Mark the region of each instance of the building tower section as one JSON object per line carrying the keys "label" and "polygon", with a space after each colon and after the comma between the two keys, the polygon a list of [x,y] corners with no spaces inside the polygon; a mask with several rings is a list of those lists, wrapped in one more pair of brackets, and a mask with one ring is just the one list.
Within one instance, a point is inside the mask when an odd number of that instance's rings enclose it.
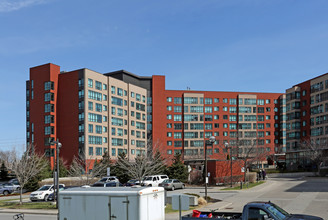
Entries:
{"label": "building tower section", "polygon": [[101,159],[106,153],[111,159],[116,159],[119,153],[124,152],[131,161],[136,155],[145,153],[147,148],[147,102],[147,90],[137,86],[88,69],[82,69],[68,72],[60,71],[60,67],[53,64],[47,64],[30,69],[30,80],[26,82],[27,88],[26,92],[27,136],[27,144],[32,144],[38,152],[44,153],[49,157],[53,157],[53,148],[52,141],[57,140],[63,144],[59,155],[70,165],[74,157],[78,157],[92,161],[96,159]]}

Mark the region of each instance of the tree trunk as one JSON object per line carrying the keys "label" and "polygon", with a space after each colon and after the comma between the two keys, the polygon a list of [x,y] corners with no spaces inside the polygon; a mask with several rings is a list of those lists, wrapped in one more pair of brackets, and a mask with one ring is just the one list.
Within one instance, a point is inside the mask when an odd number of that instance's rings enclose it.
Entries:
{"label": "tree trunk", "polygon": [[20,190],[20,205],[22,205],[22,193],[23,187],[21,185]]}

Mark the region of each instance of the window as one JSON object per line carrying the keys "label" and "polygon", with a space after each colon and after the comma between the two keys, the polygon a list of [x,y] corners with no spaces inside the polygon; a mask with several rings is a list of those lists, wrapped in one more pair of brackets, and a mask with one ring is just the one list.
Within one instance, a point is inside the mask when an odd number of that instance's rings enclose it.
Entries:
{"label": "window", "polygon": [[91,99],[98,101],[101,101],[102,94],[98,92],[95,92],[91,90],[88,90],[88,98]]}
{"label": "window", "polygon": [[175,97],[174,100],[174,104],[181,104],[182,102],[182,98],[178,97]]}
{"label": "window", "polygon": [[98,81],[95,81],[95,89],[100,90],[102,90],[102,83]]}
{"label": "window", "polygon": [[46,115],[45,118],[45,124],[54,123],[54,115]]}
{"label": "window", "polygon": [[98,112],[102,112],[102,105],[97,103],[96,102],[96,106],[95,110]]}
{"label": "window", "polygon": [[92,156],[93,154],[93,147],[89,147],[89,155]]}
{"label": "window", "polygon": [[198,104],[198,98],[196,97],[184,97],[184,103],[187,104]]}
{"label": "window", "polygon": [[50,101],[54,101],[54,93],[45,93],[44,96],[44,101],[47,101],[45,102]]}
{"label": "window", "polygon": [[178,112],[178,113],[182,112],[182,106],[174,106],[174,112]]}
{"label": "window", "polygon": [[45,104],[44,108],[45,106],[45,112],[54,112],[54,104]]}
{"label": "window", "polygon": [[93,125],[92,124],[88,124],[88,131],[89,133],[93,133]]}
{"label": "window", "polygon": [[45,129],[45,135],[49,135],[54,134],[54,127],[52,126],[46,126]]}
{"label": "window", "polygon": [[228,99],[227,98],[223,98],[223,103],[228,103]]}
{"label": "window", "polygon": [[205,104],[212,104],[212,98],[205,98]]}
{"label": "window", "polygon": [[[45,82],[44,85],[44,87],[45,91],[52,90],[54,90],[54,82],[50,81],[49,82]],[[31,81],[32,85],[32,89],[33,87],[33,80]]]}
{"label": "window", "polygon": [[172,102],[172,97],[167,97],[167,102]]}
{"label": "window", "polygon": [[88,87],[93,88],[93,80],[92,79],[88,79]]}
{"label": "window", "polygon": [[121,88],[117,88],[117,95],[119,96],[123,96],[123,89]]}
{"label": "window", "polygon": [[235,99],[230,99],[230,105],[236,105],[237,104],[237,100]]}
{"label": "window", "polygon": [[172,106],[167,106],[167,110],[170,111],[172,111]]}

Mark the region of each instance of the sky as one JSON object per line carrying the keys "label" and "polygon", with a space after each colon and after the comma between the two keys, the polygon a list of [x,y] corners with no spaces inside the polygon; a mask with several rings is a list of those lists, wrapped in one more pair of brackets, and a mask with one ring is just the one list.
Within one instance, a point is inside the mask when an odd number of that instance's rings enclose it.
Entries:
{"label": "sky", "polygon": [[0,150],[16,149],[23,150],[26,136],[26,82],[29,78],[29,68],[47,63],[53,63],[60,66],[62,71],[69,71],[85,68],[104,73],[123,69],[140,76],[166,75],[166,89],[183,90],[188,87],[192,90],[219,91],[268,92],[281,93],[296,84],[328,72],[327,52],[328,48],[328,1],[324,0],[186,0],[11,0],[0,0],[0,140]]}

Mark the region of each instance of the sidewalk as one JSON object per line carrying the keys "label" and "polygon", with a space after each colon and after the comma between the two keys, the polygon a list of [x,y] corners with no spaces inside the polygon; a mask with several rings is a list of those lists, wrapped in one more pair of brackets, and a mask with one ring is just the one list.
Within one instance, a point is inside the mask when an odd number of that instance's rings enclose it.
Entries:
{"label": "sidewalk", "polygon": [[56,215],[58,214],[58,210],[56,209],[0,209],[0,213],[17,213],[32,214],[49,215]]}

